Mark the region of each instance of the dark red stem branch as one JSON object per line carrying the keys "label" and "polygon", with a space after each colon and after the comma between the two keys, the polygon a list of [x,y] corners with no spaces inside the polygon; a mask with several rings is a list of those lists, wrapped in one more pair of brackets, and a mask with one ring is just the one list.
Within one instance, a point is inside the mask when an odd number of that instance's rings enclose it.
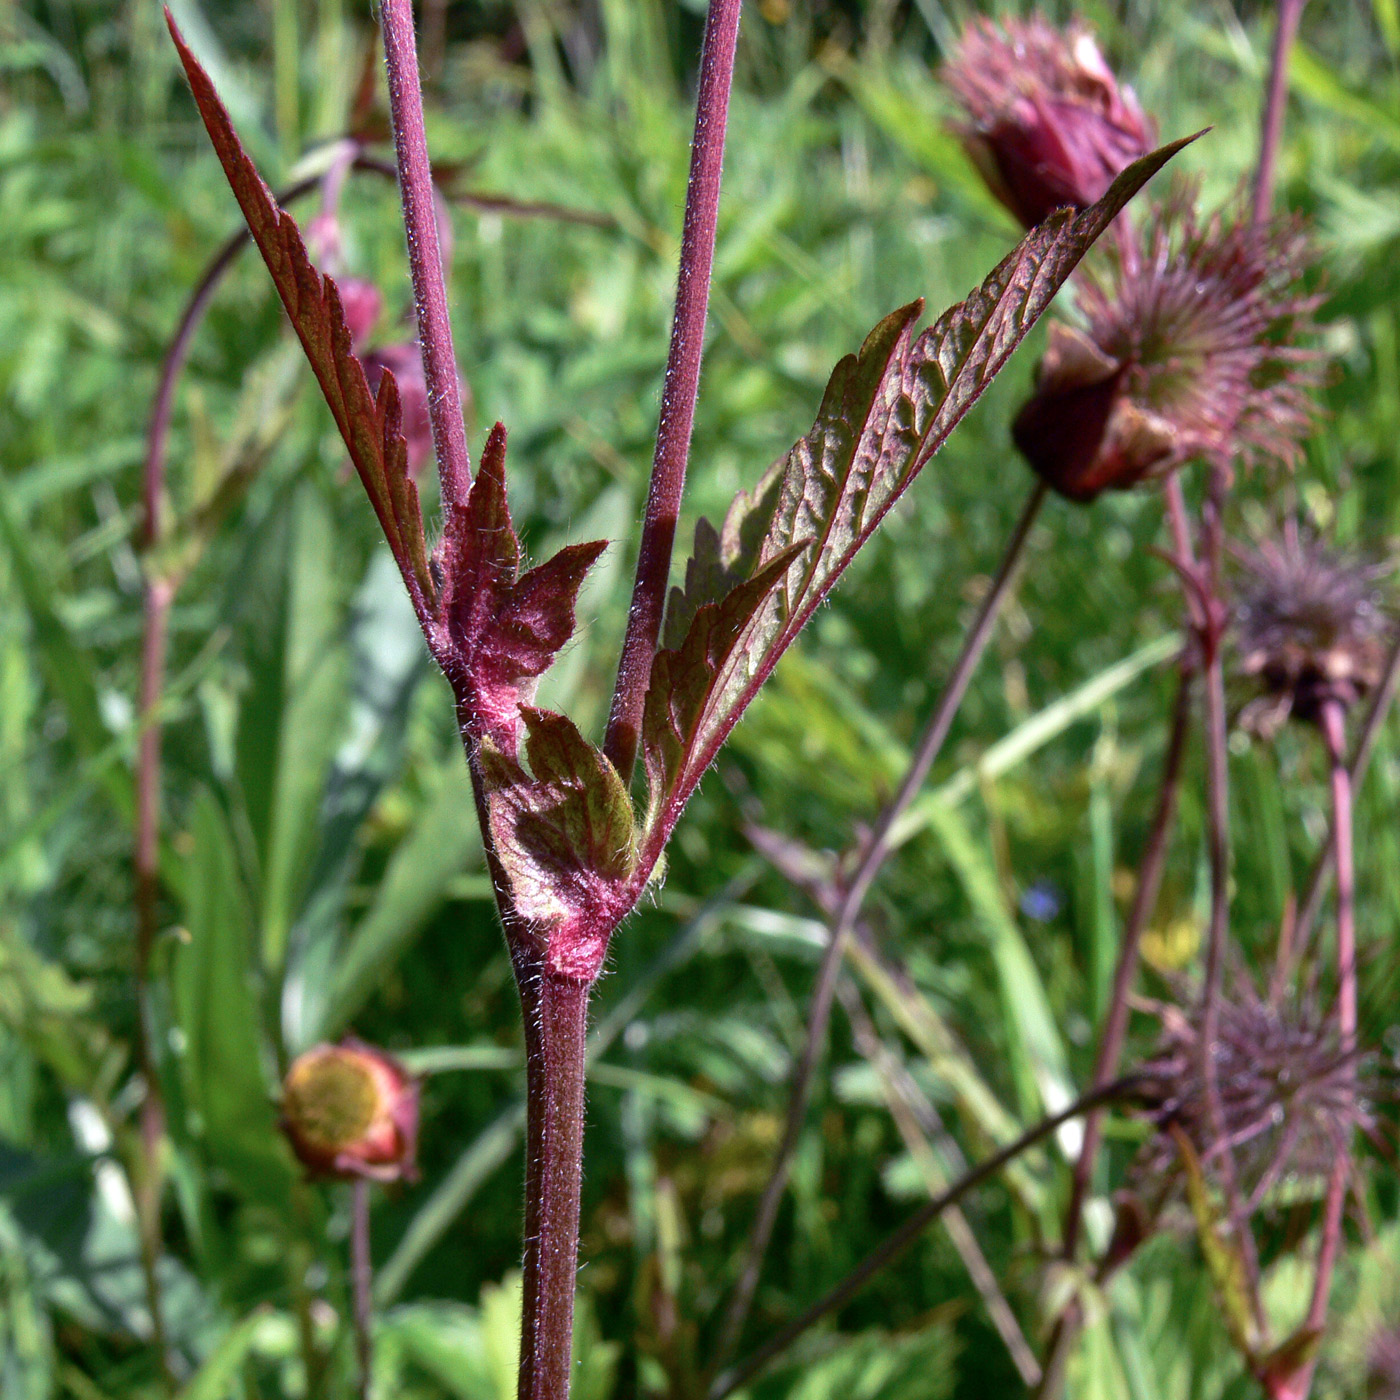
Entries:
{"label": "dark red stem branch", "polygon": [[931,1198],[870,1253],[844,1279],[816,1303],[773,1336],[742,1363],[718,1378],[709,1391],[708,1400],[722,1400],[748,1382],[817,1322],[856,1295],[868,1281],[902,1254],[939,1215],[1012,1161],[1078,1115],[1131,1093],[1140,1082],[1134,1075],[1088,1093],[1062,1111],[1040,1121],[1021,1136],[959,1178],[948,1189]]}
{"label": "dark red stem branch", "polygon": [[524,1294],[519,1382],[519,1400],[568,1400],[570,1379],[582,1161],[588,984],[551,975],[536,962],[517,954],[516,969],[526,1026],[527,1105]]}
{"label": "dark red stem branch", "polygon": [[664,380],[653,466],[639,549],[636,576],[604,749],[625,780],[629,779],[635,763],[643,706],[663,613],[677,522],[682,498],[700,376],[721,184],[728,109],[742,0],[710,0],[700,65],[695,129],[683,227],[673,329]]}
{"label": "dark red stem branch", "polygon": [[382,0],[381,15],[392,119],[418,331],[428,393],[429,409],[444,506],[465,501],[471,478],[458,374],[439,241],[434,191],[426,140],[411,0]]}
{"label": "dark red stem branch", "polygon": [[1272,52],[1268,85],[1261,123],[1261,134],[1253,200],[1253,220],[1256,225],[1266,222],[1272,213],[1277,156],[1286,107],[1288,60],[1306,0],[1279,0],[1277,24]]}
{"label": "dark red stem branch", "polygon": [[920,790],[944,742],[990,636],[1020,560],[1027,539],[1047,494],[1046,484],[1037,481],[1012,532],[996,576],[982,603],[935,709],[930,716],[899,789],[880,814],[858,864],[845,889],[840,907],[829,925],[828,940],[807,1015],[808,1034],[790,1089],[783,1134],[750,1231],[744,1261],[720,1331],[715,1354],[721,1363],[740,1339],[784,1193],[805,1115],[815,1071],[824,1050],[831,1011],[846,942],[858,918],[869,889],[890,852],[890,833]]}

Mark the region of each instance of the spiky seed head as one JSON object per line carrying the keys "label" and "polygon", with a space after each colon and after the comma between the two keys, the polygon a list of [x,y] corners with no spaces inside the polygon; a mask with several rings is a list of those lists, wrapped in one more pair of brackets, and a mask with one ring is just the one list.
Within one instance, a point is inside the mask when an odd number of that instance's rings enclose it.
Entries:
{"label": "spiky seed head", "polygon": [[1291,1000],[1278,1004],[1262,999],[1243,973],[1219,1004],[1214,1059],[1220,1114],[1218,1132],[1208,1097],[1201,1051],[1201,1006],[1161,1007],[1163,1027],[1158,1050],[1145,1069],[1152,1116],[1162,1130],[1138,1166],[1152,1177],[1175,1171],[1179,1154],[1170,1128],[1184,1132],[1207,1172],[1229,1151],[1252,1211],[1275,1187],[1288,1181],[1322,1185],[1357,1130],[1372,1133],[1375,1123],[1372,1102],[1378,1083],[1357,1054],[1341,1048],[1334,1023],[1306,1002]]}
{"label": "spiky seed head", "polygon": [[1289,717],[1317,723],[1324,704],[1331,701],[1348,708],[1377,684],[1394,626],[1379,581],[1388,568],[1328,546],[1290,522],[1278,538],[1262,540],[1252,549],[1239,551],[1238,595],[1234,610],[1238,671],[1259,693],[1241,711],[1241,725],[1267,738]]}
{"label": "spiky seed head", "polygon": [[397,1060],[380,1049],[351,1038],[336,1044],[318,1044],[294,1060],[283,1082],[281,1125],[295,1153],[312,1175],[344,1179],[363,1177],[380,1181],[414,1179],[418,1123],[418,1083]]}
{"label": "spiky seed head", "polygon": [[1036,15],[1028,20],[975,20],[964,33],[957,50],[945,65],[942,74],[965,115],[957,130],[993,194],[1029,229],[1061,206],[1082,208],[1097,201],[1124,167],[1152,148],[1152,130],[1130,89],[1119,85],[1088,29],[1075,21],[1062,31]]}
{"label": "spiky seed head", "polygon": [[1118,224],[1118,237],[1081,274],[1077,296],[1081,327],[1053,323],[1033,396],[1014,421],[1013,440],[1038,474],[1064,496],[1084,504],[1106,489],[1127,489],[1198,457],[1226,470],[1264,458],[1293,464],[1316,413],[1310,391],[1317,381],[1317,355],[1304,344],[1311,333],[1315,300],[1299,290],[1306,249],[1296,225],[1282,222],[1255,229],[1240,209],[1197,220],[1194,187],[1181,183],[1166,203],[1152,206],[1141,230]]}

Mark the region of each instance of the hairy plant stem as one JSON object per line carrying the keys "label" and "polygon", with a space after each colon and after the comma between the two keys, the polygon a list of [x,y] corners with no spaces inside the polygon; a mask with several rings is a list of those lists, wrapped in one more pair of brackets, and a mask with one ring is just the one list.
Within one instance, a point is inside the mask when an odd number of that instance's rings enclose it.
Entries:
{"label": "hairy plant stem", "polygon": [[890,832],[918,793],[946,738],[1012,582],[1026,542],[1049,489],[1039,480],[1032,490],[1008,542],[999,570],[981,605],[938,702],[925,727],[900,787],[879,815],[856,868],[845,885],[840,906],[828,926],[828,940],[807,1014],[808,1035],[790,1087],[783,1133],[750,1232],[743,1263],[721,1325],[716,1348],[716,1365],[722,1365],[741,1337],[786,1186],[805,1115],[814,1074],[824,1050],[834,995],[847,940],[859,917],[867,893],[890,852]]}
{"label": "hairy plant stem", "polygon": [[373,1282],[370,1237],[369,1181],[363,1177],[355,1179],[352,1188],[351,1255],[352,1310],[358,1373],[358,1400],[369,1400],[372,1381],[372,1348]]}
{"label": "hairy plant stem", "polygon": [[1278,18],[1271,57],[1269,78],[1261,121],[1261,134],[1253,197],[1253,220],[1256,225],[1266,222],[1272,212],[1277,156],[1286,106],[1288,60],[1306,0],[1278,0]]}
{"label": "hairy plant stem", "polygon": [[569,1393],[581,1186],[588,984],[550,974],[537,962],[517,953],[516,970],[525,1018],[527,1095],[524,1290],[519,1386],[519,1400],[565,1400]]}
{"label": "hairy plant stem", "polygon": [[663,613],[677,522],[683,493],[702,360],[721,185],[729,101],[742,0],[711,0],[706,20],[699,74],[696,119],[682,236],[673,328],[663,385],[655,451],[639,549],[635,581],[603,751],[627,782],[635,764],[644,701]]}
{"label": "hairy plant stem", "polygon": [[709,1389],[708,1400],[722,1400],[753,1378],[809,1328],[857,1294],[867,1282],[902,1254],[935,1219],[969,1192],[1073,1118],[1132,1092],[1140,1082],[1138,1076],[1130,1076],[1087,1093],[1063,1110],[1040,1121],[1008,1145],[970,1170],[944,1191],[928,1200],[858,1264],[840,1283],[738,1365],[718,1377]]}
{"label": "hairy plant stem", "polygon": [[410,267],[433,438],[444,507],[464,502],[472,479],[439,239],[434,190],[426,141],[411,0],[382,0],[381,15],[390,104]]}

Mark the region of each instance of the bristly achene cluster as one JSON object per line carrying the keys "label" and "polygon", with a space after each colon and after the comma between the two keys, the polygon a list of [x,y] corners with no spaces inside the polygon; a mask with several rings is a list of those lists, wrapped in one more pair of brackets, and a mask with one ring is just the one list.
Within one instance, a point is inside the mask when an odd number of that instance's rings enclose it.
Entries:
{"label": "bristly achene cluster", "polygon": [[1262,540],[1254,548],[1240,551],[1234,634],[1240,674],[1257,694],[1241,712],[1241,724],[1268,738],[1289,717],[1316,724],[1326,703],[1335,703],[1344,712],[1377,685],[1396,626],[1379,583],[1391,568],[1335,549],[1289,522],[1280,538]]}
{"label": "bristly achene cluster", "polygon": [[1054,322],[1034,393],[1014,422],[1013,439],[1036,471],[1071,500],[1088,501],[1105,489],[1125,489],[1198,458],[1225,470],[1263,460],[1293,465],[1315,416],[1316,355],[1300,345],[1310,336],[1313,301],[1297,287],[1305,265],[1305,243],[1296,225],[1282,221],[1254,228],[1239,209],[1214,214],[1203,225],[1196,216],[1194,188],[1184,184],[1137,229],[1126,230],[1079,278],[1077,303],[1082,326]]}

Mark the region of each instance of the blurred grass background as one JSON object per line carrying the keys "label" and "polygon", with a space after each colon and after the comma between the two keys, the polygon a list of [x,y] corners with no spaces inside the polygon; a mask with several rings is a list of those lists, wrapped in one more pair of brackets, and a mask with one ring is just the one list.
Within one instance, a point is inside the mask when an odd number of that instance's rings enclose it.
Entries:
{"label": "blurred grass background", "polygon": [[[303,1184],[275,1134],[272,1092],[289,1055],[345,1029],[441,1068],[425,1083],[421,1183],[376,1200],[381,1394],[412,1397],[512,1395],[519,1217],[518,1009],[485,878],[446,688],[432,676],[376,526],[254,258],[245,256],[216,297],[179,393],[170,469],[171,509],[185,515],[232,460],[261,460],[252,488],[200,557],[173,613],[157,1008],[171,1132],[164,1283],[189,1397],[301,1396],[307,1383],[297,1325],[309,1323],[330,1359],[329,1394],[350,1394],[344,1191]],[[135,550],[143,434],[160,358],[191,287],[237,219],[152,0],[0,0],[0,1393],[89,1399],[159,1394],[126,1188],[111,1158],[133,1116],[131,817],[141,573]],[[660,895],[622,930],[599,994],[585,1189],[581,1396],[692,1395],[776,1137],[822,933],[812,905],[753,856],[744,819],[838,851],[888,794],[1030,483],[1006,433],[1037,354],[1032,343],[953,438],[779,671],[685,818]],[[907,983],[852,970],[880,1034],[971,1159],[1086,1081],[1163,738],[1178,595],[1157,557],[1157,498],[1148,492],[1045,513],[1018,588],[905,845],[876,888],[871,917]],[[600,730],[622,627],[667,342],[702,7],[676,0],[453,0],[424,8],[431,147],[464,188],[601,215],[602,227],[458,208],[450,286],[474,448],[497,418],[510,427],[512,509],[535,559],[567,539],[618,539],[584,591],[581,636],[545,684],[544,699]],[[922,294],[935,312],[963,295],[1015,241],[950,135],[934,67],[973,7],[948,0],[761,0],[745,12],[688,512],[717,514],[809,425],[830,367],[888,309]],[[1394,0],[1312,0],[1295,60],[1280,195],[1316,229],[1331,356],[1327,419],[1296,482],[1244,482],[1235,527],[1258,532],[1292,503],[1378,553],[1400,526],[1400,13]],[[840,1017],[749,1334],[757,1339],[838,1278],[955,1163],[945,1141],[912,1153],[888,1112],[889,1078],[858,1053]],[[867,1400],[1018,1393],[1016,1373],[946,1236],[936,1231],[751,1394]],[[367,6],[345,0],[173,3],[269,181],[282,185],[345,127],[373,34]],[[1079,7],[1165,137],[1214,126],[1179,162],[1219,202],[1249,174],[1271,30],[1269,5],[1127,0]],[[1248,1395],[1189,1240],[1161,1238],[1113,1285],[1081,1347],[1073,1395],[1140,1399]],[[1325,829],[1325,768],[1315,743],[1234,749],[1235,930],[1260,961]],[[1400,991],[1400,769],[1392,726],[1361,796],[1358,854],[1364,1014],[1379,1034]],[[1068,1176],[1055,1149],[976,1195],[968,1220],[1028,1334],[1054,1300],[1036,1249],[1053,1235]],[[1357,1396],[1360,1321],[1394,1306],[1396,1192],[1388,1169],[1372,1187],[1373,1240],[1353,1243],[1323,1385]],[[1150,956],[1159,973],[1196,966],[1205,883],[1197,754]],[[392,189],[358,176],[346,199],[347,265],[385,290],[388,340],[409,296]],[[1104,1181],[1118,1180],[1139,1136],[1124,1128]],[[1300,1286],[1280,1242],[1275,1294]]]}

